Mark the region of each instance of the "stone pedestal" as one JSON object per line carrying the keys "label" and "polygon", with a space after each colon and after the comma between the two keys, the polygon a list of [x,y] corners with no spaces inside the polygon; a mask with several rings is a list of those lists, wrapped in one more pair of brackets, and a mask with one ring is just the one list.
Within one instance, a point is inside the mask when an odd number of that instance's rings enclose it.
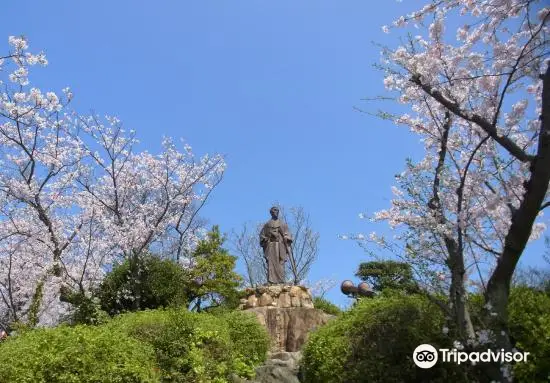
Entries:
{"label": "stone pedestal", "polygon": [[272,343],[271,352],[294,352],[299,351],[305,342],[310,331],[328,322],[333,317],[313,307],[312,297],[308,289],[302,286],[278,285],[264,286],[253,289],[246,289],[247,297],[241,300],[241,309],[254,313],[262,325],[266,327],[271,337]]}
{"label": "stone pedestal", "polygon": [[247,309],[259,307],[274,307],[283,308],[298,307],[313,308],[312,296],[310,292],[307,288],[302,286],[282,285],[271,285],[269,286],[260,286],[256,288],[250,288],[245,290],[246,298],[242,299],[240,309]]}

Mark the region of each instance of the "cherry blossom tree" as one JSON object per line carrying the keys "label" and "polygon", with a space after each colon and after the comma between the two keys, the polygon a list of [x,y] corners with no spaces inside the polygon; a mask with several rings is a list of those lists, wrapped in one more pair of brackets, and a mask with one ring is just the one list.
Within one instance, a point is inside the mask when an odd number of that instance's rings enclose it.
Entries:
{"label": "cherry blossom tree", "polygon": [[[517,264],[528,242],[539,237],[546,227],[542,211],[550,205],[548,191],[550,176],[550,80],[548,30],[550,11],[543,2],[528,0],[434,0],[419,10],[396,20],[393,25],[382,27],[385,32],[414,27],[397,49],[384,48],[382,68],[386,88],[396,93],[399,102],[410,107],[412,114],[393,115],[385,112],[380,115],[408,128],[421,137],[425,151],[425,157],[418,162],[408,161],[406,170],[398,176],[391,207],[374,215],[374,219],[388,221],[392,227],[401,227],[396,242],[372,235],[359,238],[364,242],[374,242],[400,255],[413,265],[428,291],[447,289],[450,303],[444,308],[454,324],[454,335],[463,345],[474,347],[486,342],[507,350],[512,349],[507,326],[507,307],[511,279]],[[480,285],[485,297],[484,329],[474,330],[467,305],[468,279]],[[496,380],[511,380],[509,365],[488,367],[488,373]],[[446,30],[457,21],[459,26],[455,34]]]}
{"label": "cherry blossom tree", "polygon": [[[8,75],[8,80],[0,83],[3,88],[0,98],[0,237],[0,320],[4,326],[17,321],[29,321],[30,316],[36,315],[38,324],[54,324],[71,308],[59,300],[66,291],[86,294],[101,281],[107,267],[117,259],[126,258],[133,264],[132,272],[137,282],[140,271],[138,261],[149,249],[171,249],[173,255],[183,263],[186,255],[200,237],[201,232],[196,219],[198,211],[222,177],[225,165],[222,156],[196,158],[187,144],[181,151],[172,139],[164,139],[161,154],[136,151],[137,140],[133,131],[126,131],[119,120],[113,117],[81,116],[67,109],[73,93],[65,88],[62,98],[53,92],[44,92],[29,85],[29,68],[36,64],[47,65],[45,54],[29,54],[27,41],[22,37],[10,37],[11,52],[0,59],[0,70]],[[139,308],[140,297],[135,295],[135,305]]]}

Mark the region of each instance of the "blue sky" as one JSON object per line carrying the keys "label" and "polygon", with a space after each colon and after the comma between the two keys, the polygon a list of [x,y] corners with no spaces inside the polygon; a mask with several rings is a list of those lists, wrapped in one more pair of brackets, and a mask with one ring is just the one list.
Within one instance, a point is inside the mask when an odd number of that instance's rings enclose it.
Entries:
{"label": "blue sky", "polygon": [[[75,94],[74,107],[81,112],[93,111],[118,116],[128,129],[135,129],[144,149],[157,151],[162,136],[182,137],[199,153],[221,153],[226,155],[229,169],[202,214],[225,232],[237,229],[246,221],[266,221],[271,202],[278,201],[286,206],[301,205],[310,213],[314,229],[320,232],[320,256],[311,273],[311,280],[323,278],[352,279],[357,265],[367,257],[356,244],[338,239],[337,235],[352,232],[369,232],[379,228],[357,217],[360,212],[372,213],[389,205],[394,175],[402,171],[406,157],[420,158],[421,147],[417,137],[394,125],[354,110],[354,106],[374,111],[377,106],[366,105],[361,99],[383,93],[382,75],[371,66],[379,60],[379,49],[371,42],[395,44],[398,36],[383,34],[381,26],[424,3],[420,1],[395,2],[349,1],[129,1],[48,1],[3,0],[0,38],[6,51],[8,35],[26,35],[33,51],[45,50],[50,66],[34,71],[30,80],[44,89],[60,90],[69,85]],[[327,294],[331,300],[344,305],[346,300],[337,287]],[[528,259],[536,260],[543,246],[536,246],[537,252]],[[389,104],[388,111],[397,107]]]}

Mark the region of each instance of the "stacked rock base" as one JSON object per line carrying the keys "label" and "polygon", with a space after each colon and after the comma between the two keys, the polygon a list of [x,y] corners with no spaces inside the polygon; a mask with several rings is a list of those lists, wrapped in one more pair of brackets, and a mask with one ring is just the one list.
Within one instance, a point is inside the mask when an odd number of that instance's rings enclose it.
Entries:
{"label": "stacked rock base", "polygon": [[312,296],[308,289],[302,286],[278,285],[271,285],[246,290],[247,298],[241,299],[241,309],[255,314],[258,320],[267,330],[271,338],[271,352],[296,352],[300,350],[307,339],[308,333],[318,327],[328,322],[333,317],[313,307]]}
{"label": "stacked rock base", "polygon": [[301,383],[298,377],[300,374],[299,364],[302,356],[302,352],[278,352],[276,353],[270,353],[264,365],[260,366],[256,369],[256,374],[254,380],[247,380],[234,376],[232,380],[233,383]]}
{"label": "stacked rock base", "polygon": [[262,286],[252,289],[246,289],[247,298],[241,299],[241,309],[247,309],[259,307],[271,307],[286,308],[297,307],[314,308],[310,291],[306,287],[289,285],[271,285],[267,286]]}

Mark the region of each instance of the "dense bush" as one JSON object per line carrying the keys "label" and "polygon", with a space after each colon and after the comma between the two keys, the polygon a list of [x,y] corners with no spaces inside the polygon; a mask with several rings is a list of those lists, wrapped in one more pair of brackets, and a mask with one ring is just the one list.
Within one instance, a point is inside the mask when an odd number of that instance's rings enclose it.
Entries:
{"label": "dense bush", "polygon": [[390,260],[383,261],[374,261],[364,262],[360,264],[356,275],[371,286],[374,291],[379,292],[388,289],[410,293],[414,293],[418,291],[418,287],[413,275],[411,265],[407,263]]}
{"label": "dense bush", "polygon": [[139,296],[139,309],[153,309],[162,307],[187,305],[189,298],[190,280],[185,270],[176,262],[151,255],[146,255],[136,266],[140,269],[139,278],[137,284],[132,274],[130,262],[127,260],[117,265],[107,275],[96,294],[101,303],[101,308],[112,315],[127,311],[132,311],[136,309],[134,297]]}
{"label": "dense bush", "polygon": [[154,348],[163,379],[167,382],[226,382],[231,374],[247,377],[252,376],[255,366],[265,359],[269,341],[266,331],[255,319],[246,313],[238,312],[216,315],[205,313],[195,313],[181,310],[167,310],[145,311],[117,316],[108,326],[117,331],[122,331],[139,340],[148,343]]}
{"label": "dense bush", "polygon": [[99,298],[80,292],[71,290],[62,286],[60,300],[71,304],[72,309],[64,319],[64,321],[70,324],[81,324],[96,325],[104,323],[109,320],[109,316],[107,312],[103,310]]}
{"label": "dense bush", "polygon": [[318,383],[357,382],[452,381],[464,380],[463,374],[450,364],[437,364],[432,369],[423,370],[415,367],[412,358],[412,352],[419,344],[428,343],[437,348],[451,347],[442,332],[444,319],[439,309],[420,296],[406,296],[395,294],[372,299],[363,299],[355,306],[312,334],[305,347],[303,362],[306,381]]}
{"label": "dense bush", "polygon": [[[460,370],[452,363],[440,363],[428,370],[417,369],[412,360],[412,352],[419,344],[428,343],[437,348],[452,348],[449,338],[443,335],[444,319],[440,309],[431,304],[421,296],[405,296],[396,291],[385,290],[385,293],[374,299],[365,299],[312,335],[304,350],[304,368],[307,382],[345,382],[368,381],[376,382],[468,380],[475,381],[480,371],[463,364]],[[516,363],[513,368],[516,382],[547,382],[550,376],[550,296],[533,288],[512,288],[509,307],[509,323],[511,336],[517,350],[529,352],[528,363]],[[478,321],[483,305],[483,297],[474,293],[468,300],[474,324],[477,328],[482,324]]]}
{"label": "dense bush", "polygon": [[337,315],[341,313],[342,311],[340,308],[328,300],[324,298],[320,297],[314,297],[313,300],[314,307],[321,310],[326,313],[332,315]]}
{"label": "dense bush", "polygon": [[[214,226],[204,239],[199,242],[196,248],[189,256],[193,267],[184,268],[177,262],[150,254],[117,264],[104,280],[93,296],[100,300],[101,309],[112,315],[130,311],[171,307],[190,306],[194,310],[199,311],[221,306],[234,309],[238,306],[240,297],[237,289],[242,279],[234,270],[236,263],[236,258],[223,248],[224,239],[217,226]],[[80,300],[75,304],[67,298],[67,300],[78,308],[78,322],[93,323],[97,322],[97,314],[89,302]],[[88,319],[87,314],[92,315]]]}
{"label": "dense bush", "polygon": [[228,382],[231,374],[247,378],[253,376],[255,367],[265,360],[269,344],[268,334],[251,313],[229,312],[216,314],[190,312],[184,309],[150,310],[120,315],[100,326],[64,326],[53,329],[41,329],[27,330],[0,344],[0,383],[24,383],[133,382]]}
{"label": "dense bush", "polygon": [[128,336],[121,332],[103,327],[76,326],[72,327],[63,326],[53,329],[41,329],[26,331],[19,335],[0,343],[0,383],[75,383],[154,382],[159,382],[159,375],[152,347]]}
{"label": "dense bush", "polygon": [[509,316],[509,323],[510,331],[516,343],[515,347],[521,351],[530,352],[527,363],[519,363],[514,366],[514,375],[517,381],[522,382],[548,382],[550,379],[550,297],[549,295],[531,288],[524,287],[520,287],[512,290],[510,297]]}
{"label": "dense bush", "polygon": [[267,332],[263,326],[259,325],[258,321],[254,314],[238,311],[223,313],[220,318],[226,322],[228,326],[230,338],[232,342],[232,350],[234,357],[234,372],[241,376],[252,376],[255,367],[264,361],[270,344],[270,338]]}
{"label": "dense bush", "polygon": [[[529,352],[526,363],[518,363],[513,366],[514,381],[527,383],[538,382],[548,382],[550,378],[550,296],[536,287],[520,286],[511,289],[508,308],[509,314],[508,323],[512,342],[515,348],[522,352]],[[483,296],[479,294],[472,294],[469,298],[472,319],[475,327],[483,327],[479,320],[481,311],[483,310],[484,300]]]}

